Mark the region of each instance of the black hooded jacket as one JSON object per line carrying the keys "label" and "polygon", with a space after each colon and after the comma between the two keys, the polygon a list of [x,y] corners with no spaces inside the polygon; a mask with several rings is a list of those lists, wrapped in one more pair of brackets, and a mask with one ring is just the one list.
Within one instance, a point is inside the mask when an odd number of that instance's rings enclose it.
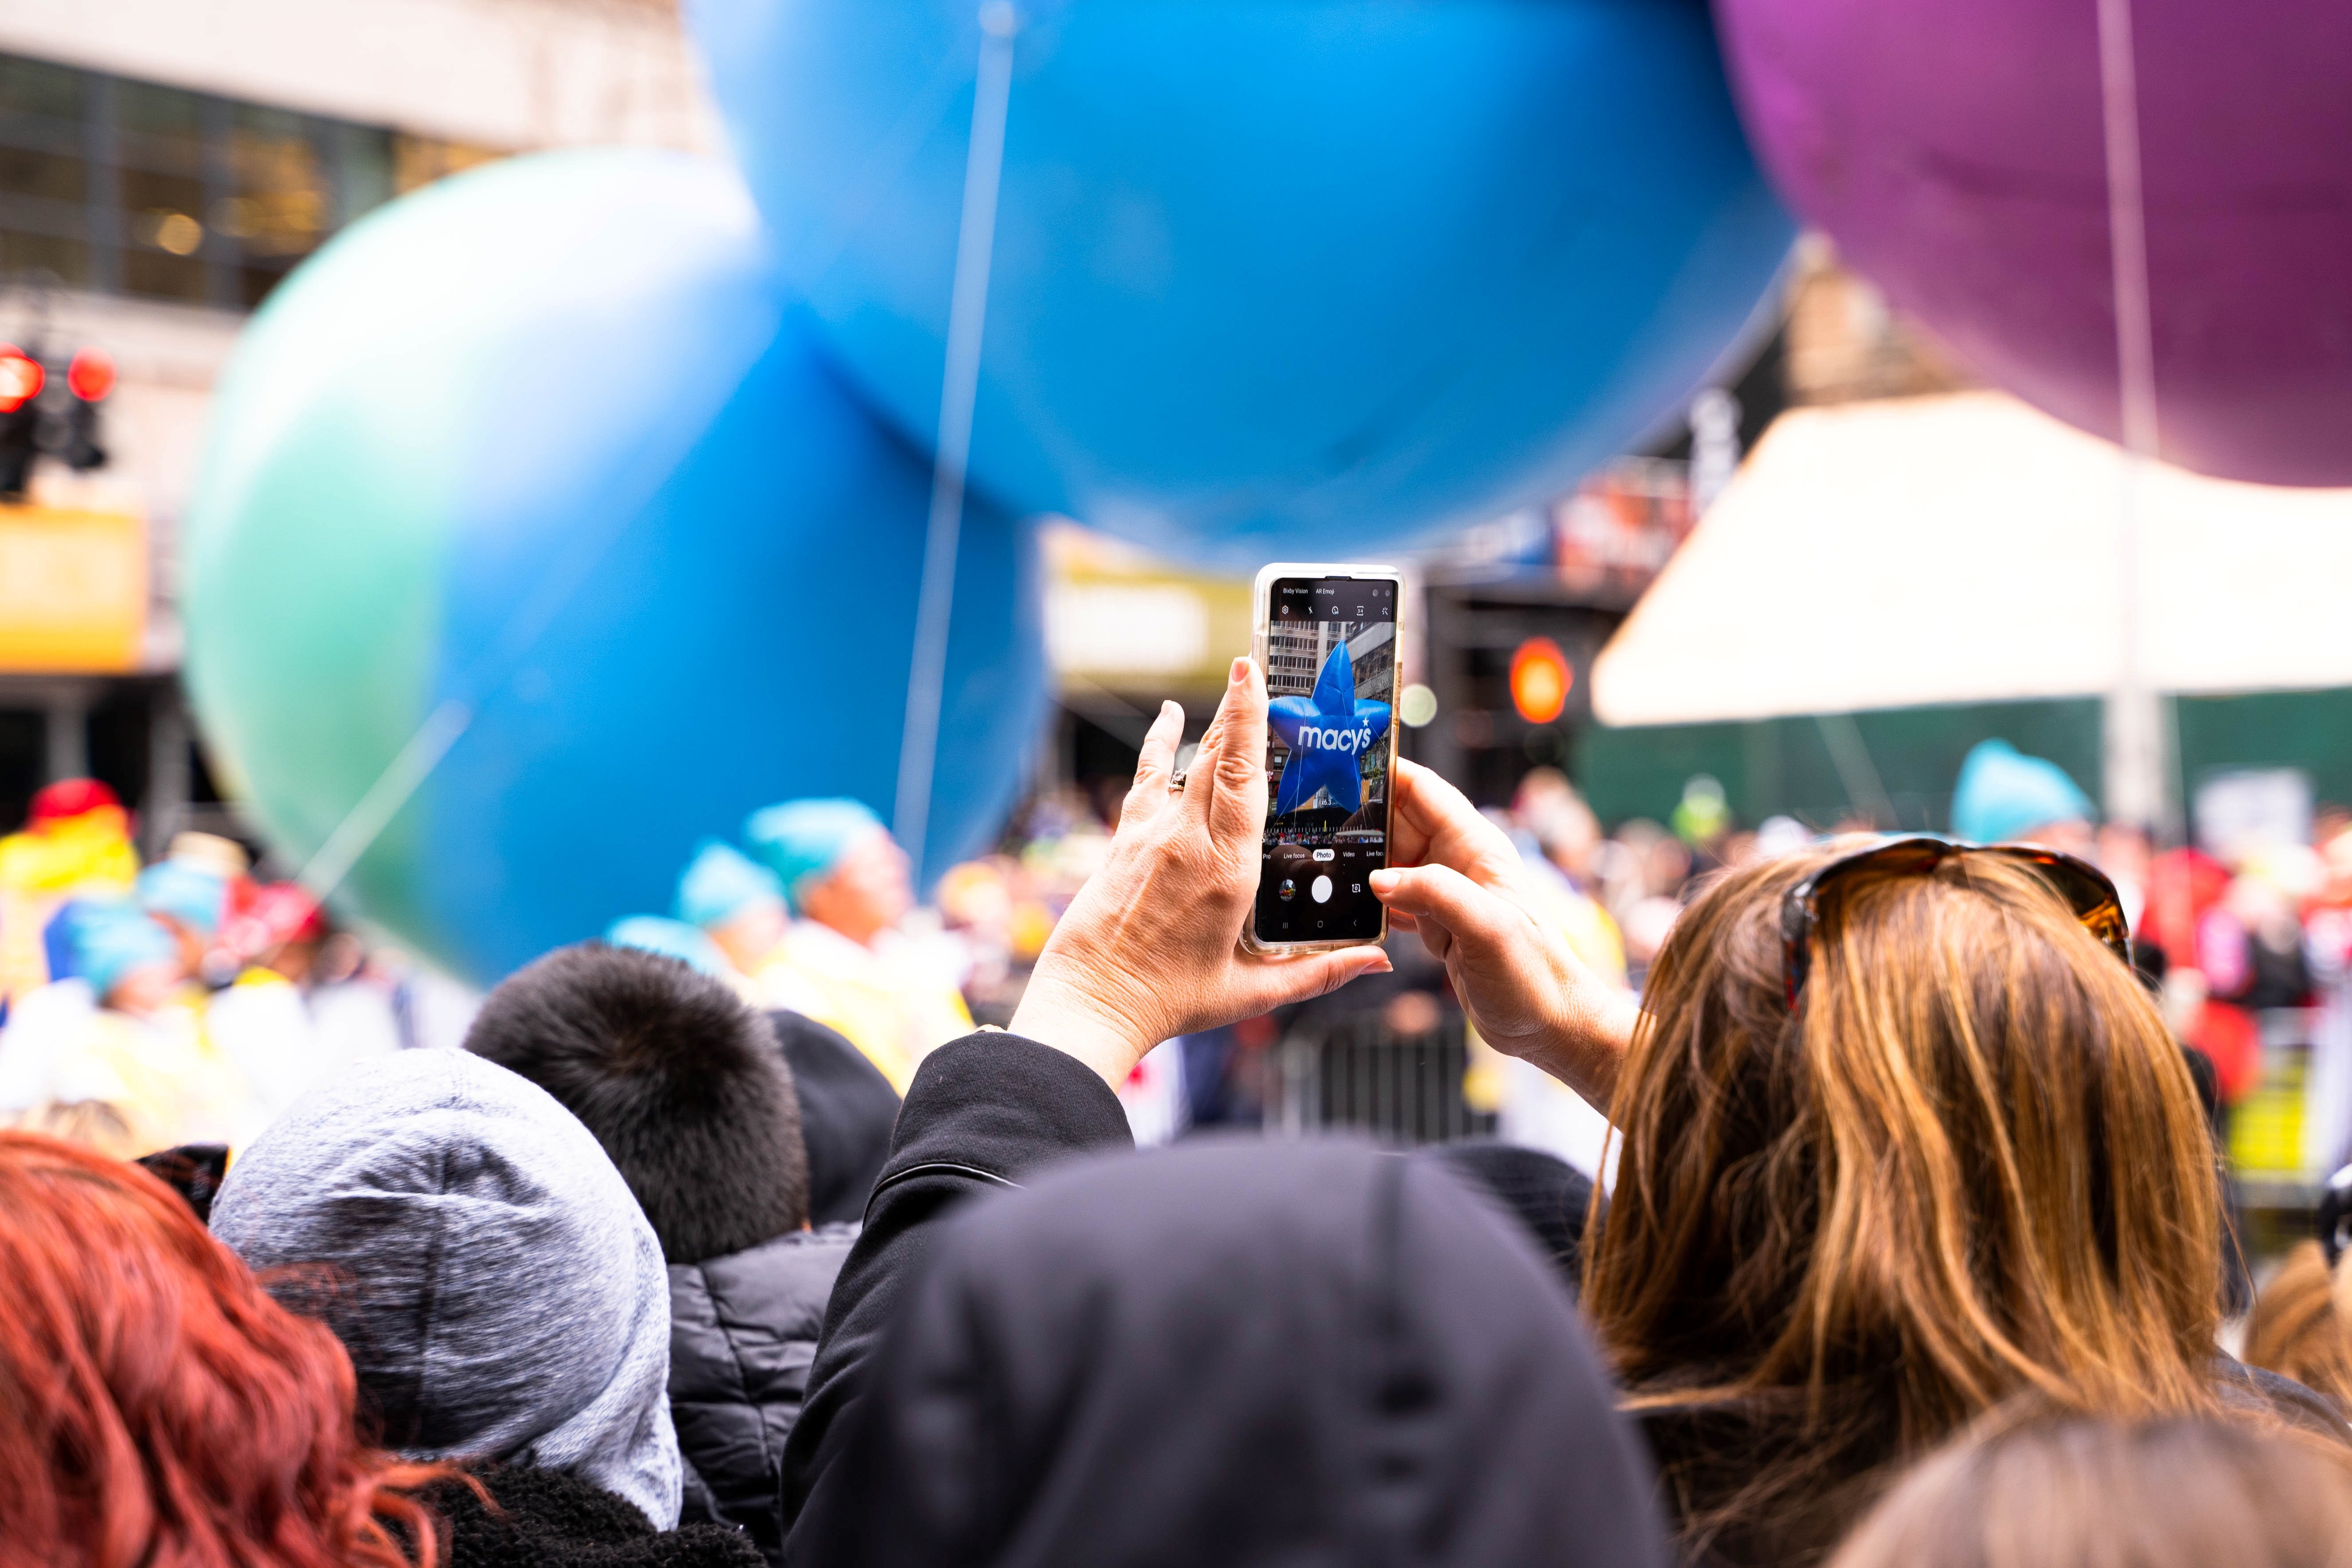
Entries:
{"label": "black hooded jacket", "polygon": [[[786,1561],[814,1568],[924,1564],[1423,1565],[1648,1568],[1665,1560],[1650,1475],[1565,1294],[1519,1227],[1441,1167],[1342,1142],[1206,1141],[1142,1156],[1077,1163],[931,1226],[947,1184],[1000,1188],[1055,1146],[1111,1143],[1117,1101],[1082,1066],[1026,1041],[996,1035],[945,1047],[919,1073],[900,1121],[900,1139],[835,1300],[819,1371],[829,1431],[803,1426],[793,1441],[807,1500],[787,1544]],[[895,1224],[893,1198],[913,1210],[921,1187],[922,1220]]]}

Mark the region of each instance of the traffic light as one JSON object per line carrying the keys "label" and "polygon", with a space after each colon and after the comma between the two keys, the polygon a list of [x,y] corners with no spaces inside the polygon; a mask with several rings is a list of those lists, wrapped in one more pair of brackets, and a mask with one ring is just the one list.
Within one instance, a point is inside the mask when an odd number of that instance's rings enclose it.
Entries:
{"label": "traffic light", "polygon": [[39,447],[39,415],[37,398],[47,378],[40,362],[11,344],[0,343],[0,500],[21,500],[28,484],[31,468]]}
{"label": "traffic light", "polygon": [[11,344],[0,343],[0,413],[13,413],[37,398],[47,381],[47,372],[39,360]]}
{"label": "traffic light", "polygon": [[38,349],[29,352],[0,342],[0,500],[21,501],[26,493],[36,460],[43,451],[53,451],[73,470],[85,471],[105,466],[109,457],[100,439],[100,406],[114,389],[117,373],[111,358],[102,350],[84,347],[72,356],[64,374],[66,399],[58,426],[45,425],[41,398],[51,379]]}
{"label": "traffic light", "polygon": [[108,456],[99,438],[99,407],[114,387],[116,374],[112,360],[102,349],[84,348],[76,353],[68,367],[67,383],[71,397],[66,414],[66,430],[59,454],[71,470],[85,471],[104,466]]}
{"label": "traffic light", "polygon": [[1514,708],[1520,717],[1531,724],[1548,724],[1561,717],[1575,677],[1567,658],[1558,643],[1549,637],[1538,636],[1525,639],[1515,651],[1509,667],[1509,687]]}

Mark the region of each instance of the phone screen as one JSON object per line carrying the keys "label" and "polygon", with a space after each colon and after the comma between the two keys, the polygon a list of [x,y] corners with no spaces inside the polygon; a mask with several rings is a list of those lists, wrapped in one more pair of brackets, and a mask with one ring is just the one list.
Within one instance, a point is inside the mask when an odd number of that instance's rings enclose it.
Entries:
{"label": "phone screen", "polygon": [[1270,795],[1255,920],[1257,939],[1267,943],[1376,939],[1382,929],[1382,909],[1370,887],[1370,873],[1387,863],[1391,738],[1396,680],[1396,584],[1392,579],[1335,577],[1276,578],[1271,586],[1266,668],[1270,700],[1266,773]]}

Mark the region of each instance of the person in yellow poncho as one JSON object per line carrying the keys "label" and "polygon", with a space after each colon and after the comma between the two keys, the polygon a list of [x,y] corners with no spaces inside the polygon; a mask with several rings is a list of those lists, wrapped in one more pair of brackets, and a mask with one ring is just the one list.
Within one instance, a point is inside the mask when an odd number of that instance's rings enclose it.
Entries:
{"label": "person in yellow poncho", "polygon": [[[780,882],[773,873],[717,838],[703,839],[678,881],[674,905],[675,923],[695,929],[723,965],[720,974],[751,1003],[763,1008],[786,1008],[811,1016],[823,1001],[782,968],[772,966],[792,920]],[[694,963],[681,951],[670,954]],[[624,945],[651,945],[641,941]]]}
{"label": "person in yellow poncho", "polygon": [[0,837],[0,1012],[52,979],[43,934],[66,900],[79,897],[118,899],[129,895],[141,868],[131,839],[129,816],[110,787],[91,779],[68,779],[46,785],[33,796],[24,830]]}
{"label": "person in yellow poncho", "polygon": [[0,1043],[0,1110],[21,1111],[43,1106],[100,1102],[112,1108],[131,1129],[131,1141],[149,1150],[185,1143],[217,1143],[241,1147],[267,1122],[268,1113],[237,1066],[213,1040],[205,1026],[203,992],[188,983],[172,935],[133,904],[77,901],[59,917],[68,922],[76,974],[29,994],[16,1009]]}
{"label": "person in yellow poncho", "polygon": [[970,1032],[973,1026],[952,963],[940,945],[919,941],[901,928],[914,903],[909,860],[870,809],[852,799],[825,799],[788,802],[752,814],[744,834],[756,857],[774,874],[796,918],[756,978],[782,1002],[845,1035],[904,1094],[921,1058],[938,1046]]}

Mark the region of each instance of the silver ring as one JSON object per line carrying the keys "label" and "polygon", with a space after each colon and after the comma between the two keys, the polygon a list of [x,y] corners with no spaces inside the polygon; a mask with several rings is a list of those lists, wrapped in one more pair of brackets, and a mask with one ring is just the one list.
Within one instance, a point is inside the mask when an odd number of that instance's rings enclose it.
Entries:
{"label": "silver ring", "polygon": [[1168,788],[1171,793],[1180,793],[1184,789],[1189,773],[1183,770],[1171,773],[1169,780]]}

